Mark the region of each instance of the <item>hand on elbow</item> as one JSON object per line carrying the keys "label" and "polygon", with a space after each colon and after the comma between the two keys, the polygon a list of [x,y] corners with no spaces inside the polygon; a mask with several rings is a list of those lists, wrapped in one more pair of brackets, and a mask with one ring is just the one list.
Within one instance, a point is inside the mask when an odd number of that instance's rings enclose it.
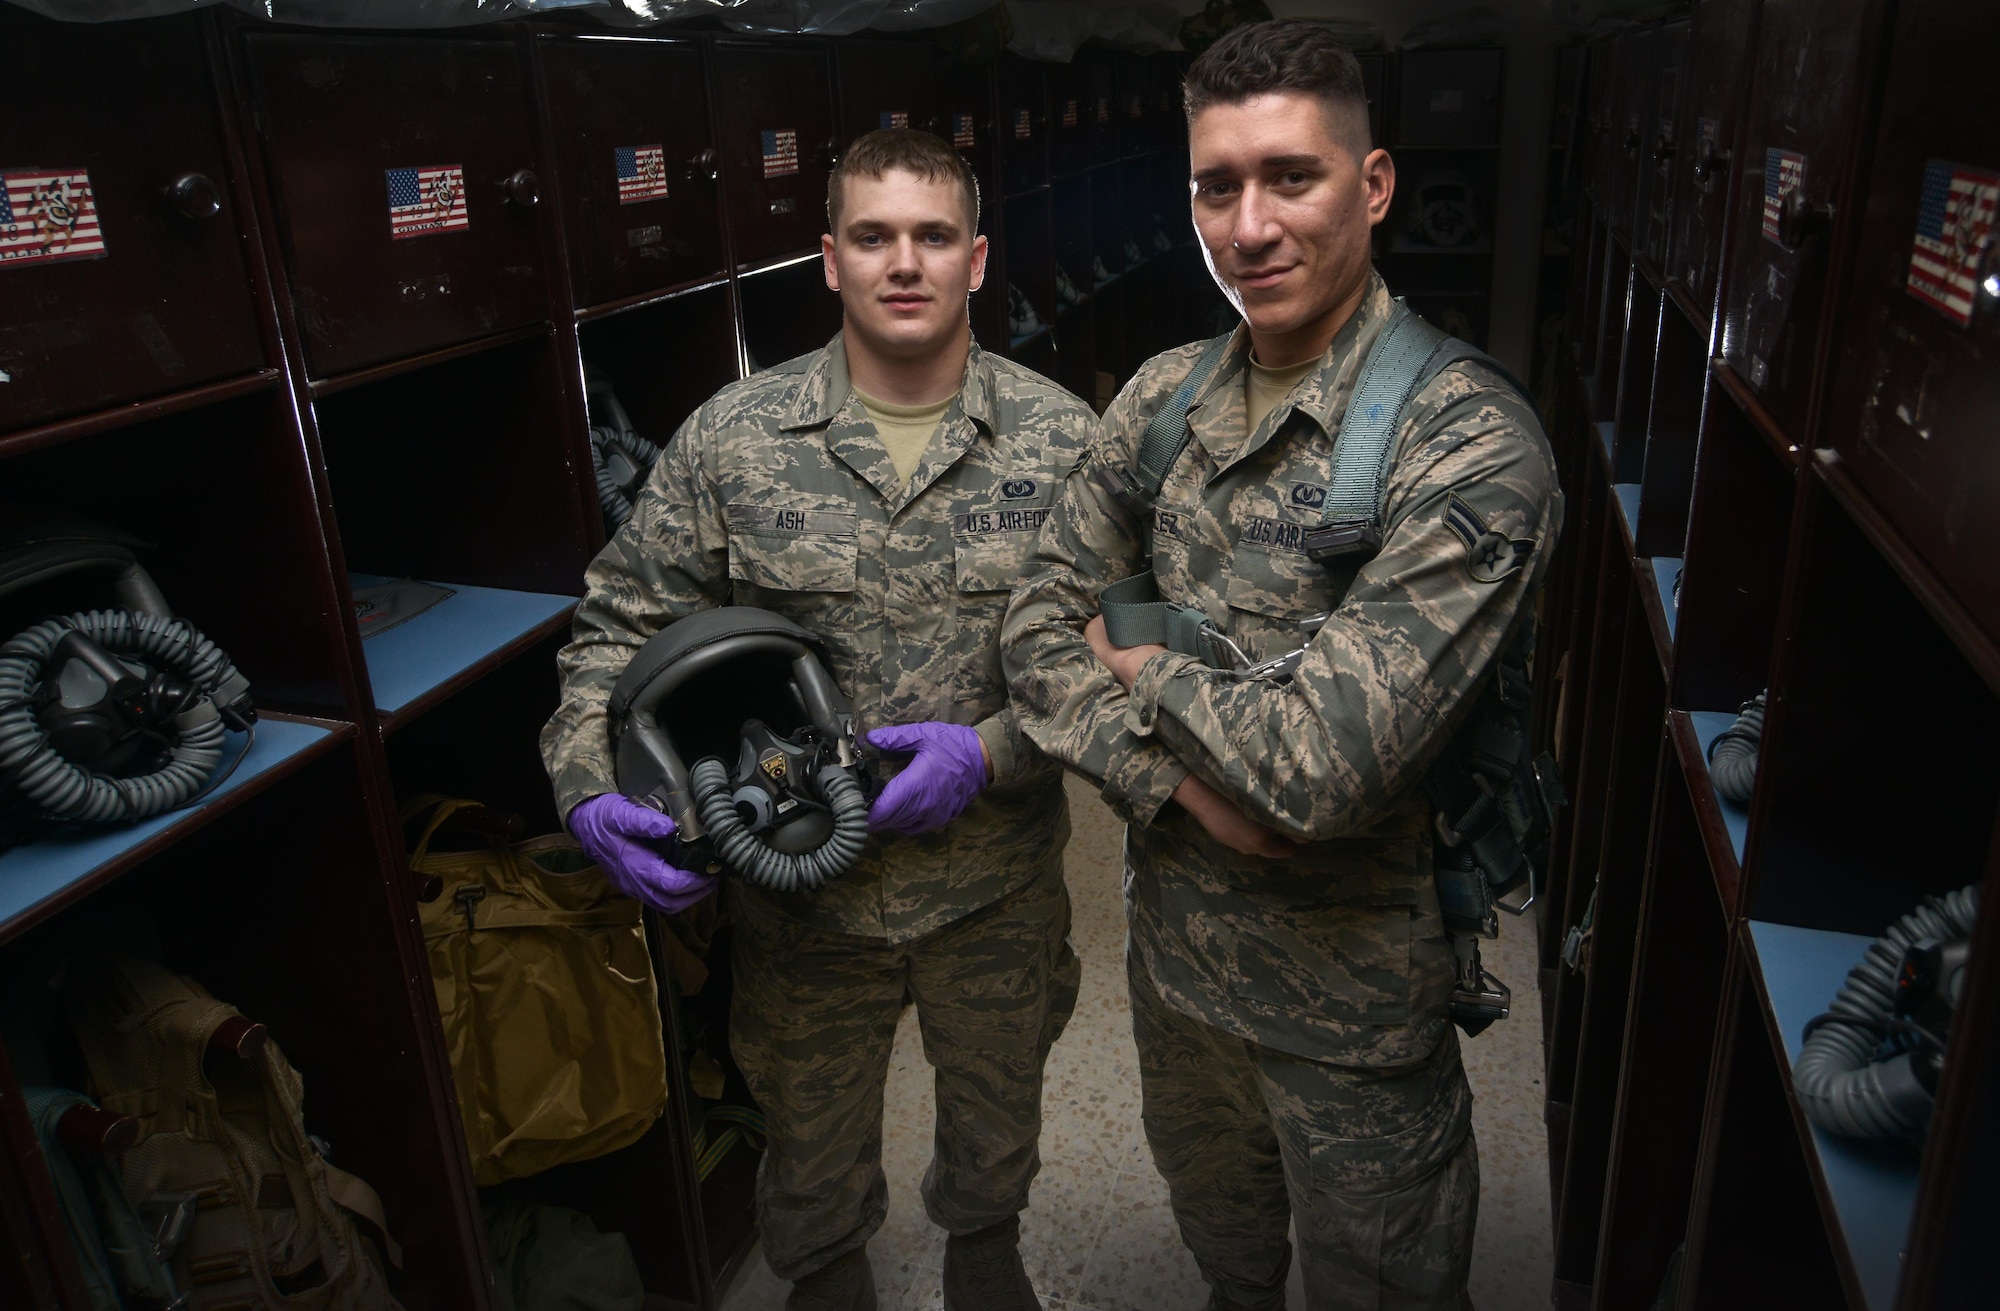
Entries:
{"label": "hand on elbow", "polygon": [[1293,853],[1296,842],[1246,815],[1228,798],[1190,773],[1176,788],[1172,798],[1217,842],[1244,855],[1266,859],[1285,859]]}

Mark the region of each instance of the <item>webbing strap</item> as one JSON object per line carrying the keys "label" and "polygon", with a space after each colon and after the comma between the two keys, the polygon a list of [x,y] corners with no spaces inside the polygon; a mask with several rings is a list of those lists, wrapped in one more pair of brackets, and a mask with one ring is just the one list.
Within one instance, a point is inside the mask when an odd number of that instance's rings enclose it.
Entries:
{"label": "webbing strap", "polygon": [[1389,322],[1376,341],[1360,372],[1355,389],[1343,416],[1322,514],[1322,524],[1365,522],[1380,528],[1382,502],[1393,444],[1406,403],[1436,371],[1429,366],[1449,338],[1398,300]]}
{"label": "webbing strap", "polygon": [[1158,496],[1168,472],[1191,437],[1187,416],[1195,394],[1213,373],[1228,350],[1234,334],[1225,334],[1210,341],[1187,376],[1162,407],[1152,415],[1142,436],[1136,459],[1135,474],[1149,500]]}
{"label": "webbing strap", "polygon": [[1119,648],[1162,643],[1174,651],[1208,660],[1210,653],[1200,634],[1210,622],[1205,612],[1160,599],[1153,573],[1147,570],[1105,587],[1099,601],[1108,639]]}

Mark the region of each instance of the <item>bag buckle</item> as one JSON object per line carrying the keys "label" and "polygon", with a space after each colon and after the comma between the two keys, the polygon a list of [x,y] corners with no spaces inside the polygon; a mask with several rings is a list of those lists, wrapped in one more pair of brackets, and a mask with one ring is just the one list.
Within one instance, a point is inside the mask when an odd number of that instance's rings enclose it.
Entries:
{"label": "bag buckle", "polygon": [[1307,530],[1304,536],[1304,547],[1309,558],[1318,563],[1349,555],[1362,555],[1365,560],[1378,553],[1383,541],[1383,535],[1379,527],[1368,521],[1356,519],[1322,524]]}
{"label": "bag buckle", "polygon": [[1238,671],[1244,678],[1262,678],[1281,683],[1291,682],[1311,642],[1331,618],[1331,613],[1320,613],[1300,621],[1300,645],[1294,649],[1262,662],[1248,663]]}

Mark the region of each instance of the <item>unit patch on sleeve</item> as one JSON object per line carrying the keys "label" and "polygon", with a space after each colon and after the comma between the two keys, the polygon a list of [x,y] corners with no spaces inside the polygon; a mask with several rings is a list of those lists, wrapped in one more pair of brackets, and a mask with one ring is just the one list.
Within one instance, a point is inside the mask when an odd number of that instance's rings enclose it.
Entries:
{"label": "unit patch on sleeve", "polygon": [[1460,539],[1466,550],[1467,568],[1472,578],[1483,583],[1495,583],[1520,570],[1533,554],[1537,544],[1531,539],[1511,539],[1490,530],[1481,515],[1454,493],[1448,495],[1445,522],[1447,528]]}
{"label": "unit patch on sleeve", "polygon": [[392,239],[400,240],[469,228],[463,169],[461,165],[434,165],[386,169],[388,205]]}
{"label": "unit patch on sleeve", "polygon": [[1969,326],[1980,273],[1980,264],[1994,240],[1996,202],[2000,202],[2000,174],[1940,160],[1926,161],[1906,287],[1908,293],[1963,327]]}
{"label": "unit patch on sleeve", "polygon": [[760,137],[762,169],[762,176],[767,179],[799,173],[798,136],[796,130],[781,129],[761,132]]}
{"label": "unit patch on sleeve", "polygon": [[1783,198],[1802,186],[1806,157],[1798,153],[1773,147],[1766,151],[1761,234],[1773,243],[1783,244],[1780,233],[1780,220]]}
{"label": "unit patch on sleeve", "polygon": [[660,144],[628,147],[614,147],[614,154],[620,205],[666,198],[669,194],[663,148]]}
{"label": "unit patch on sleeve", "polygon": [[94,196],[86,169],[26,169],[0,170],[0,265],[6,265],[102,258],[107,255]]}

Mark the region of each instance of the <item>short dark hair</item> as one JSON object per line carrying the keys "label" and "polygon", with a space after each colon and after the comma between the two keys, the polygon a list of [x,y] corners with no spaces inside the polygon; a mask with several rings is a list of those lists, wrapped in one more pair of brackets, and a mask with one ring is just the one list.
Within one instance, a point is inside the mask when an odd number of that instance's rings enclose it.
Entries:
{"label": "short dark hair", "polygon": [[968,238],[977,230],[980,200],[976,178],[962,157],[949,145],[932,133],[906,128],[872,130],[857,138],[835,164],[828,177],[827,213],[830,231],[837,235],[846,179],[858,176],[879,179],[892,170],[906,171],[927,182],[956,182],[964,192],[970,220]]}
{"label": "short dark hair", "polygon": [[1290,19],[1240,24],[1226,32],[1192,63],[1184,80],[1185,111],[1191,125],[1198,114],[1212,105],[1238,103],[1262,93],[1289,91],[1318,97],[1334,113],[1345,111],[1359,122],[1359,161],[1372,146],[1368,124],[1366,92],[1358,60],[1328,25],[1306,20]]}

